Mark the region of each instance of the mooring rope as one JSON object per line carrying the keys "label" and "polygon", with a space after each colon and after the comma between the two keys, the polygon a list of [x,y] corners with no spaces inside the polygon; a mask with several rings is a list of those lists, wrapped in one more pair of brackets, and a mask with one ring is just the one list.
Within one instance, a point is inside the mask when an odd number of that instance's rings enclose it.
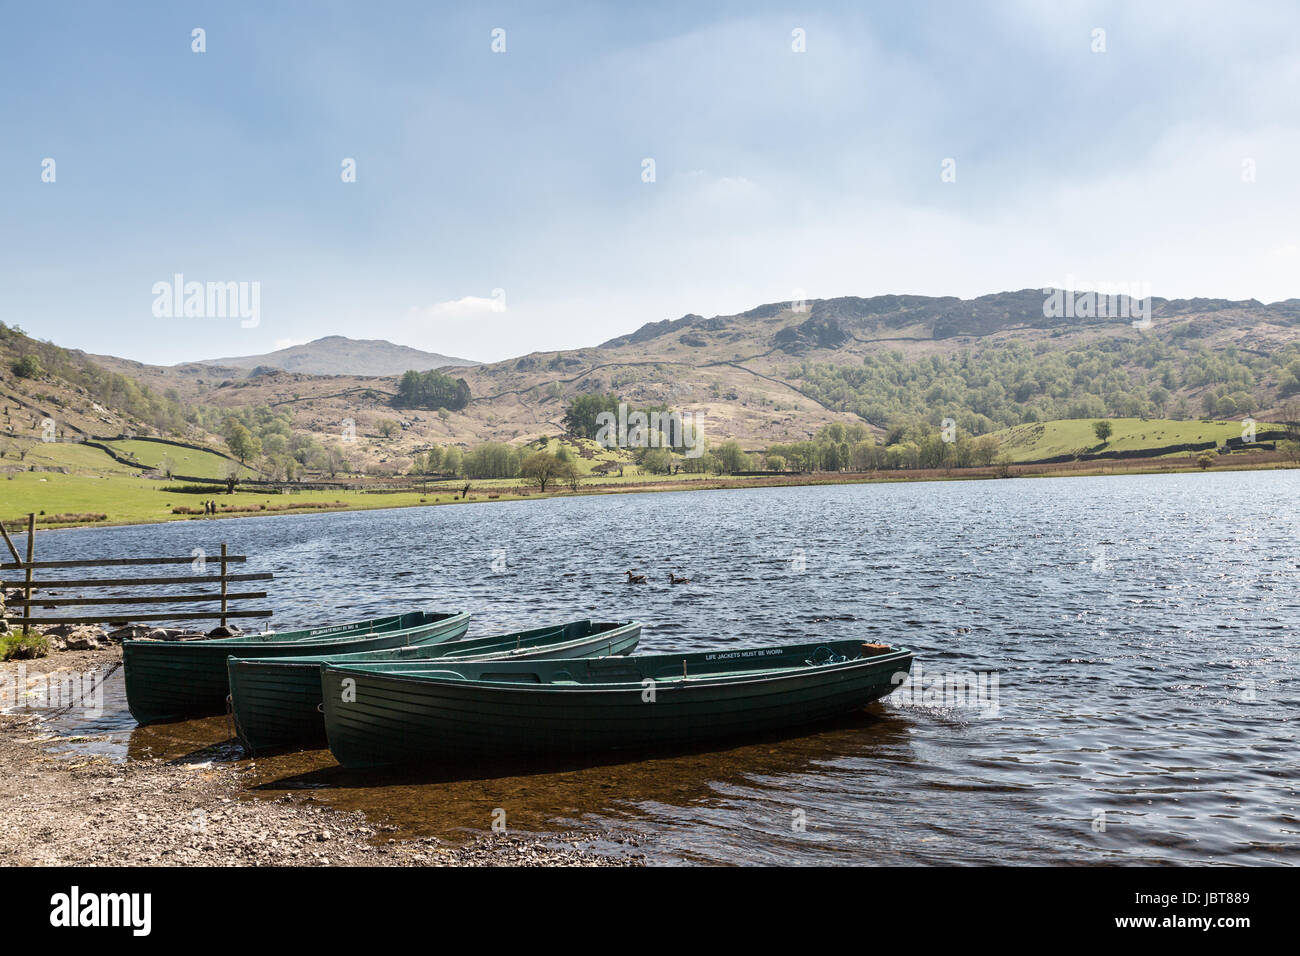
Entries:
{"label": "mooring rope", "polygon": [[[80,701],[73,701],[66,705],[50,712],[37,715],[41,720],[53,719],[66,713],[77,706],[84,706],[86,693],[83,693]],[[98,686],[102,687],[105,681],[118,669],[123,666],[123,661],[119,660],[109,669],[101,674],[98,681]],[[96,687],[92,684],[92,690]],[[47,672],[47,675],[54,672]]]}

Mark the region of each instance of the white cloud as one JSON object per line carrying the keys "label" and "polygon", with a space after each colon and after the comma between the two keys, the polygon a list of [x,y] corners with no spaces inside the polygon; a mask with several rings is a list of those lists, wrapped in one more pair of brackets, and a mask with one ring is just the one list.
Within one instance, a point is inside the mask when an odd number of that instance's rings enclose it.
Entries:
{"label": "white cloud", "polygon": [[470,318],[491,313],[504,313],[506,309],[505,293],[503,289],[494,289],[491,297],[469,296],[437,303],[425,307],[411,309],[414,315],[432,318]]}

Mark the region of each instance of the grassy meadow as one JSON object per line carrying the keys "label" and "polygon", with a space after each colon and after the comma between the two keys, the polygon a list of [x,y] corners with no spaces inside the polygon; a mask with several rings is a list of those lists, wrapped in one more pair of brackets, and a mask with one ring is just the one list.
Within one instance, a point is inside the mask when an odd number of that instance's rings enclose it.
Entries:
{"label": "grassy meadow", "polygon": [[[128,524],[200,519],[203,500],[216,499],[222,517],[454,504],[465,484],[470,484],[469,501],[516,500],[574,493],[558,481],[543,495],[520,479],[398,479],[395,483],[364,479],[379,489],[290,490],[278,493],[242,488],[229,495],[218,484],[197,494],[175,491],[182,482],[139,471],[116,461],[100,450],[73,443],[51,443],[32,446],[21,467],[58,470],[15,470],[0,474],[0,518],[11,531],[24,526],[26,512],[36,513],[39,527]],[[867,474],[835,472],[742,478],[704,474],[657,475],[642,473],[625,450],[605,449],[589,441],[567,439],[563,442],[581,476],[579,493],[699,489],[747,485],[986,478],[999,476],[999,468],[883,471]],[[1025,462],[1059,455],[1147,448],[1212,440],[1220,444],[1242,433],[1239,421],[1175,421],[1111,419],[1114,431],[1107,443],[1098,442],[1090,420],[1066,420],[1019,426],[994,433],[1008,462]],[[201,477],[223,477],[229,460],[213,453],[150,442],[122,440],[111,444],[119,454],[131,453],[143,465],[157,466],[168,457],[174,472]],[[1120,462],[1073,462],[1060,465],[1026,467],[1015,472],[1026,476],[1195,470],[1195,457],[1184,454]],[[1215,466],[1232,468],[1283,467],[1289,463],[1282,454],[1251,451],[1225,457]],[[560,439],[552,438],[544,448],[553,454],[560,449]],[[384,485],[406,485],[389,491]],[[541,449],[537,441],[528,450]]]}
{"label": "grassy meadow", "polygon": [[[1184,421],[1126,418],[1108,419],[1114,430],[1105,444],[1098,439],[1093,429],[1094,420],[1072,419],[1020,425],[992,433],[999,441],[1002,453],[1015,462],[1032,461],[1069,454],[1135,450],[1180,444],[1214,441],[1221,446],[1230,438],[1242,437],[1241,421]],[[1255,428],[1261,432],[1279,427],[1259,422]]]}

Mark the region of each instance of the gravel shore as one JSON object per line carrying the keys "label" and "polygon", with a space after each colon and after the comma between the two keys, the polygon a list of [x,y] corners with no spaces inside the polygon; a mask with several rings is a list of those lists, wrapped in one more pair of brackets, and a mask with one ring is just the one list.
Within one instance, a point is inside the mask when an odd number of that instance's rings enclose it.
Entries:
{"label": "gravel shore", "polygon": [[[605,836],[587,833],[556,834],[544,838],[499,834],[458,846],[433,839],[394,841],[359,812],[346,812],[319,805],[309,797],[287,796],[274,800],[241,797],[246,770],[222,761],[131,760],[120,764],[102,757],[54,752],[39,715],[20,712],[0,716],[0,865],[51,865],[234,866],[238,865],[373,866],[577,866],[642,865],[641,856],[608,857],[588,852],[574,844]],[[99,651],[63,652],[50,658],[25,662],[28,676],[63,669],[81,672],[120,660],[120,648]],[[0,678],[16,664],[0,663]]]}

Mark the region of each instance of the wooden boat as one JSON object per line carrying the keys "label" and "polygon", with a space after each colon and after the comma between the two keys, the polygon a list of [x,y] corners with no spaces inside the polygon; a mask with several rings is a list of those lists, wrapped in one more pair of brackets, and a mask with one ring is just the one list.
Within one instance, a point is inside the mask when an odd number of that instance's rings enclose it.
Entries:
{"label": "wooden boat", "polygon": [[326,662],[321,671],[323,706],[328,743],[336,759],[347,768],[360,768],[427,760],[449,760],[513,754],[656,748],[802,725],[851,712],[890,693],[907,677],[913,656],[909,649],[842,641],[697,653],[596,659],[470,662],[435,661],[398,670]]}
{"label": "wooden boat", "polygon": [[564,658],[628,654],[637,646],[642,626],[640,622],[596,622],[582,620],[507,634],[462,639],[435,645],[418,645],[337,655],[318,654],[280,658],[247,658],[233,655],[228,662],[231,708],[237,733],[246,750],[255,753],[326,738],[322,710],[320,666],[326,661],[379,668],[389,673],[428,667],[431,662],[494,659]]}
{"label": "wooden boat", "polygon": [[314,653],[338,653],[419,644],[433,644],[463,636],[471,620],[468,612],[442,613],[417,611],[380,618],[278,633],[271,632],[234,637],[180,642],[137,640],[123,641],[123,660],[128,707],[138,724],[223,713],[228,695],[227,659],[233,652],[275,657]]}

